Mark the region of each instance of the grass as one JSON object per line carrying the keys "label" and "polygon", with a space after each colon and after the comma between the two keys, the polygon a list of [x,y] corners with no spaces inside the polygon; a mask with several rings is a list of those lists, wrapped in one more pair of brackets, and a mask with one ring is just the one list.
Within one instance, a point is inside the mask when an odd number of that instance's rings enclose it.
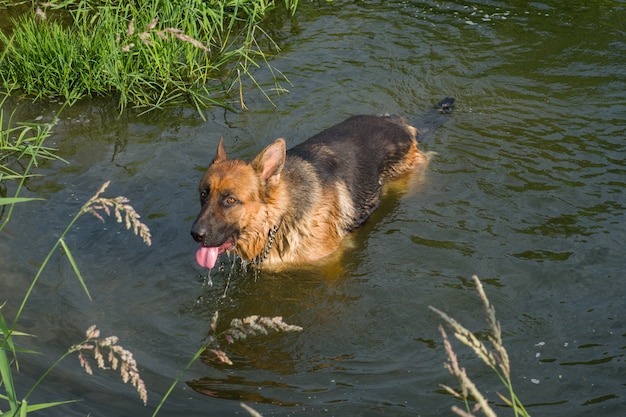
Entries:
{"label": "grass", "polygon": [[74,352],[78,351],[83,359],[82,353],[85,349],[97,352],[96,348],[108,347],[110,351],[109,362],[116,360],[123,378],[136,386],[141,396],[142,390],[136,367],[132,367],[134,360],[129,352],[118,346],[112,338],[107,338],[102,342],[98,340],[99,332],[94,328],[88,330],[86,340],[73,346],[52,365],[46,371],[20,399],[13,381],[13,370],[19,370],[18,353],[35,353],[24,351],[18,348],[14,340],[16,336],[26,336],[16,330],[19,319],[38,281],[54,254],[62,249],[86,294],[91,299],[90,295],[82,275],[69,247],[65,241],[66,236],[80,217],[87,213],[91,213],[97,218],[103,220],[102,214],[109,215],[113,213],[118,222],[125,224],[127,229],[132,229],[135,234],[141,237],[146,244],[151,245],[151,238],[149,228],[141,222],[140,217],[131,206],[127,198],[122,196],[111,198],[101,196],[109,184],[105,183],[97,193],[85,203],[74,217],[70,221],[46,256],[31,282],[18,308],[14,318],[10,324],[5,318],[0,307],[0,375],[3,389],[6,394],[0,394],[0,398],[8,403],[8,413],[0,410],[0,414],[11,416],[24,416],[31,412],[65,404],[72,401],[65,401],[35,404],[29,404],[29,397],[47,376],[61,361]]}
{"label": "grass", "polygon": [[[529,414],[514,391],[511,376],[511,369],[509,357],[502,340],[502,333],[500,324],[496,318],[494,306],[489,301],[479,278],[474,274],[473,279],[483,305],[490,333],[487,339],[491,349],[481,340],[457,321],[445,313],[431,306],[430,309],[440,316],[452,329],[456,338],[471,349],[498,377],[507,391],[507,395],[498,394],[499,398],[509,407],[513,410],[514,416],[519,417],[529,417]],[[496,417],[496,414],[486,397],[482,393],[460,365],[444,327],[439,327],[443,339],[448,361],[445,366],[451,374],[457,377],[461,390],[456,390],[446,385],[441,385],[445,390],[463,401],[465,409],[453,406],[452,411],[456,414],[463,417],[472,417],[479,409],[486,417]]]}
{"label": "grass", "polygon": [[[116,0],[56,0],[37,6],[14,22],[13,30],[0,31],[0,44],[4,51],[0,61],[0,86],[6,92],[23,94],[36,100],[60,96],[70,105],[83,98],[103,96],[116,96],[120,110],[130,106],[150,110],[189,103],[199,111],[209,105],[227,105],[221,98],[241,85],[243,76],[248,76],[257,85],[249,69],[267,63],[269,51],[278,49],[260,25],[269,12],[277,7],[273,0],[160,0],[120,2]],[[292,12],[297,8],[297,0],[285,0],[284,6]],[[240,89],[241,107],[245,108]],[[276,77],[277,88],[281,90]]]}
{"label": "grass", "polygon": [[[148,399],[148,393],[144,382],[140,377],[136,362],[132,353],[121,346],[117,344],[118,340],[117,336],[111,336],[104,338],[100,338],[100,332],[94,324],[86,332],[86,339],[82,342],[73,346],[68,350],[68,354],[75,352],[79,352],[79,361],[81,365],[89,375],[93,375],[93,369],[89,361],[86,357],[86,352],[92,352],[97,364],[98,368],[105,369],[119,370],[124,383],[131,383],[137,390],[141,400],[146,406]],[[108,352],[106,357],[102,351]]]}
{"label": "grass", "polygon": [[[35,176],[34,170],[42,160],[64,160],[55,153],[56,149],[44,146],[44,142],[49,136],[56,120],[50,123],[18,123],[14,121],[13,114],[6,116],[3,107],[8,96],[4,96],[0,102],[0,155],[0,219],[4,218],[0,224],[0,232],[2,231],[10,219],[16,204],[39,199],[37,198],[28,198],[19,196],[27,180]],[[11,195],[7,195],[8,183],[15,183],[15,190]]]}

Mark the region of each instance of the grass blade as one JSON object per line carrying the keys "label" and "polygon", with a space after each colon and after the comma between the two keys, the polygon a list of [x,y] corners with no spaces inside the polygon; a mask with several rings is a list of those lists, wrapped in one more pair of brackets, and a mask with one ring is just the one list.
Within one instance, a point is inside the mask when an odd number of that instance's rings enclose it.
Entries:
{"label": "grass blade", "polygon": [[[45,409],[77,402],[82,400],[67,400],[65,401],[61,401],[45,403],[35,404],[25,406],[27,407],[22,406],[22,410],[24,410],[24,414]],[[23,401],[23,405],[27,402]]]}
{"label": "grass blade", "polygon": [[4,388],[7,395],[7,399],[11,411],[14,412],[17,410],[18,404],[11,371],[10,363],[11,363],[8,357],[7,352],[4,348],[0,348],[0,376],[2,380],[2,384]]}
{"label": "grass blade", "polygon": [[32,201],[39,200],[45,200],[42,198],[36,198],[16,197],[0,197],[0,206],[5,205],[10,205],[19,203]]}
{"label": "grass blade", "polygon": [[91,301],[92,298],[80,271],[75,261],[69,248],[62,237],[59,241],[64,250],[73,269],[83,288],[86,294]]}

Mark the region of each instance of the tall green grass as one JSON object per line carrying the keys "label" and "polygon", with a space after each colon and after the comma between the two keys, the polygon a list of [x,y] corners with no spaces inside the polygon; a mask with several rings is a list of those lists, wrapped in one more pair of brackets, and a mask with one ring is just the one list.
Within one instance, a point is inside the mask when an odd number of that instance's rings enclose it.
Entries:
{"label": "tall green grass", "polygon": [[[150,109],[187,103],[200,110],[211,105],[227,105],[221,98],[240,84],[242,75],[251,76],[249,68],[267,64],[268,55],[276,46],[259,24],[276,5],[273,0],[133,0],[126,2],[114,0],[58,0],[46,3],[45,10],[38,6],[15,21],[13,29],[0,31],[0,43],[4,52],[0,62],[0,85],[7,93],[22,92],[36,100],[58,95],[71,104],[83,97],[116,96],[121,110],[129,106]],[[297,0],[285,0],[285,7],[293,12],[297,6]]]}

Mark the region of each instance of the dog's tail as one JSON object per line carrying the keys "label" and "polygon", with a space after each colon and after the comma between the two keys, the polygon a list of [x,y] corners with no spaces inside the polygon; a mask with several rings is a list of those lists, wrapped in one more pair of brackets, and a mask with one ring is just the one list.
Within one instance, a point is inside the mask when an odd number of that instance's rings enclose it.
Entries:
{"label": "dog's tail", "polygon": [[428,112],[417,121],[415,125],[419,132],[418,137],[419,142],[423,142],[432,136],[435,131],[446,123],[455,104],[455,99],[451,97],[446,97],[440,101]]}

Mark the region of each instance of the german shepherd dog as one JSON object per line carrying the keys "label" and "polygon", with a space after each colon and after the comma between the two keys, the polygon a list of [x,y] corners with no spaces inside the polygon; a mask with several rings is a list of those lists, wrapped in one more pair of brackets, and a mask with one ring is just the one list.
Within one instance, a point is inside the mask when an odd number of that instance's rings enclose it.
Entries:
{"label": "german shepherd dog", "polygon": [[[345,236],[367,219],[380,202],[383,186],[391,180],[426,167],[429,157],[417,148],[417,129],[398,116],[382,116],[360,115],[350,118],[317,134],[301,144],[287,150],[284,139],[278,139],[264,149],[250,162],[228,158],[221,137],[213,161],[206,171],[199,185],[201,210],[191,229],[192,237],[201,244],[196,254],[197,264],[208,269],[213,268],[219,255],[226,251],[234,251],[244,263],[261,264],[272,266],[307,263],[321,259],[335,252]],[[446,97],[436,107],[439,113],[449,112],[455,100]]]}

